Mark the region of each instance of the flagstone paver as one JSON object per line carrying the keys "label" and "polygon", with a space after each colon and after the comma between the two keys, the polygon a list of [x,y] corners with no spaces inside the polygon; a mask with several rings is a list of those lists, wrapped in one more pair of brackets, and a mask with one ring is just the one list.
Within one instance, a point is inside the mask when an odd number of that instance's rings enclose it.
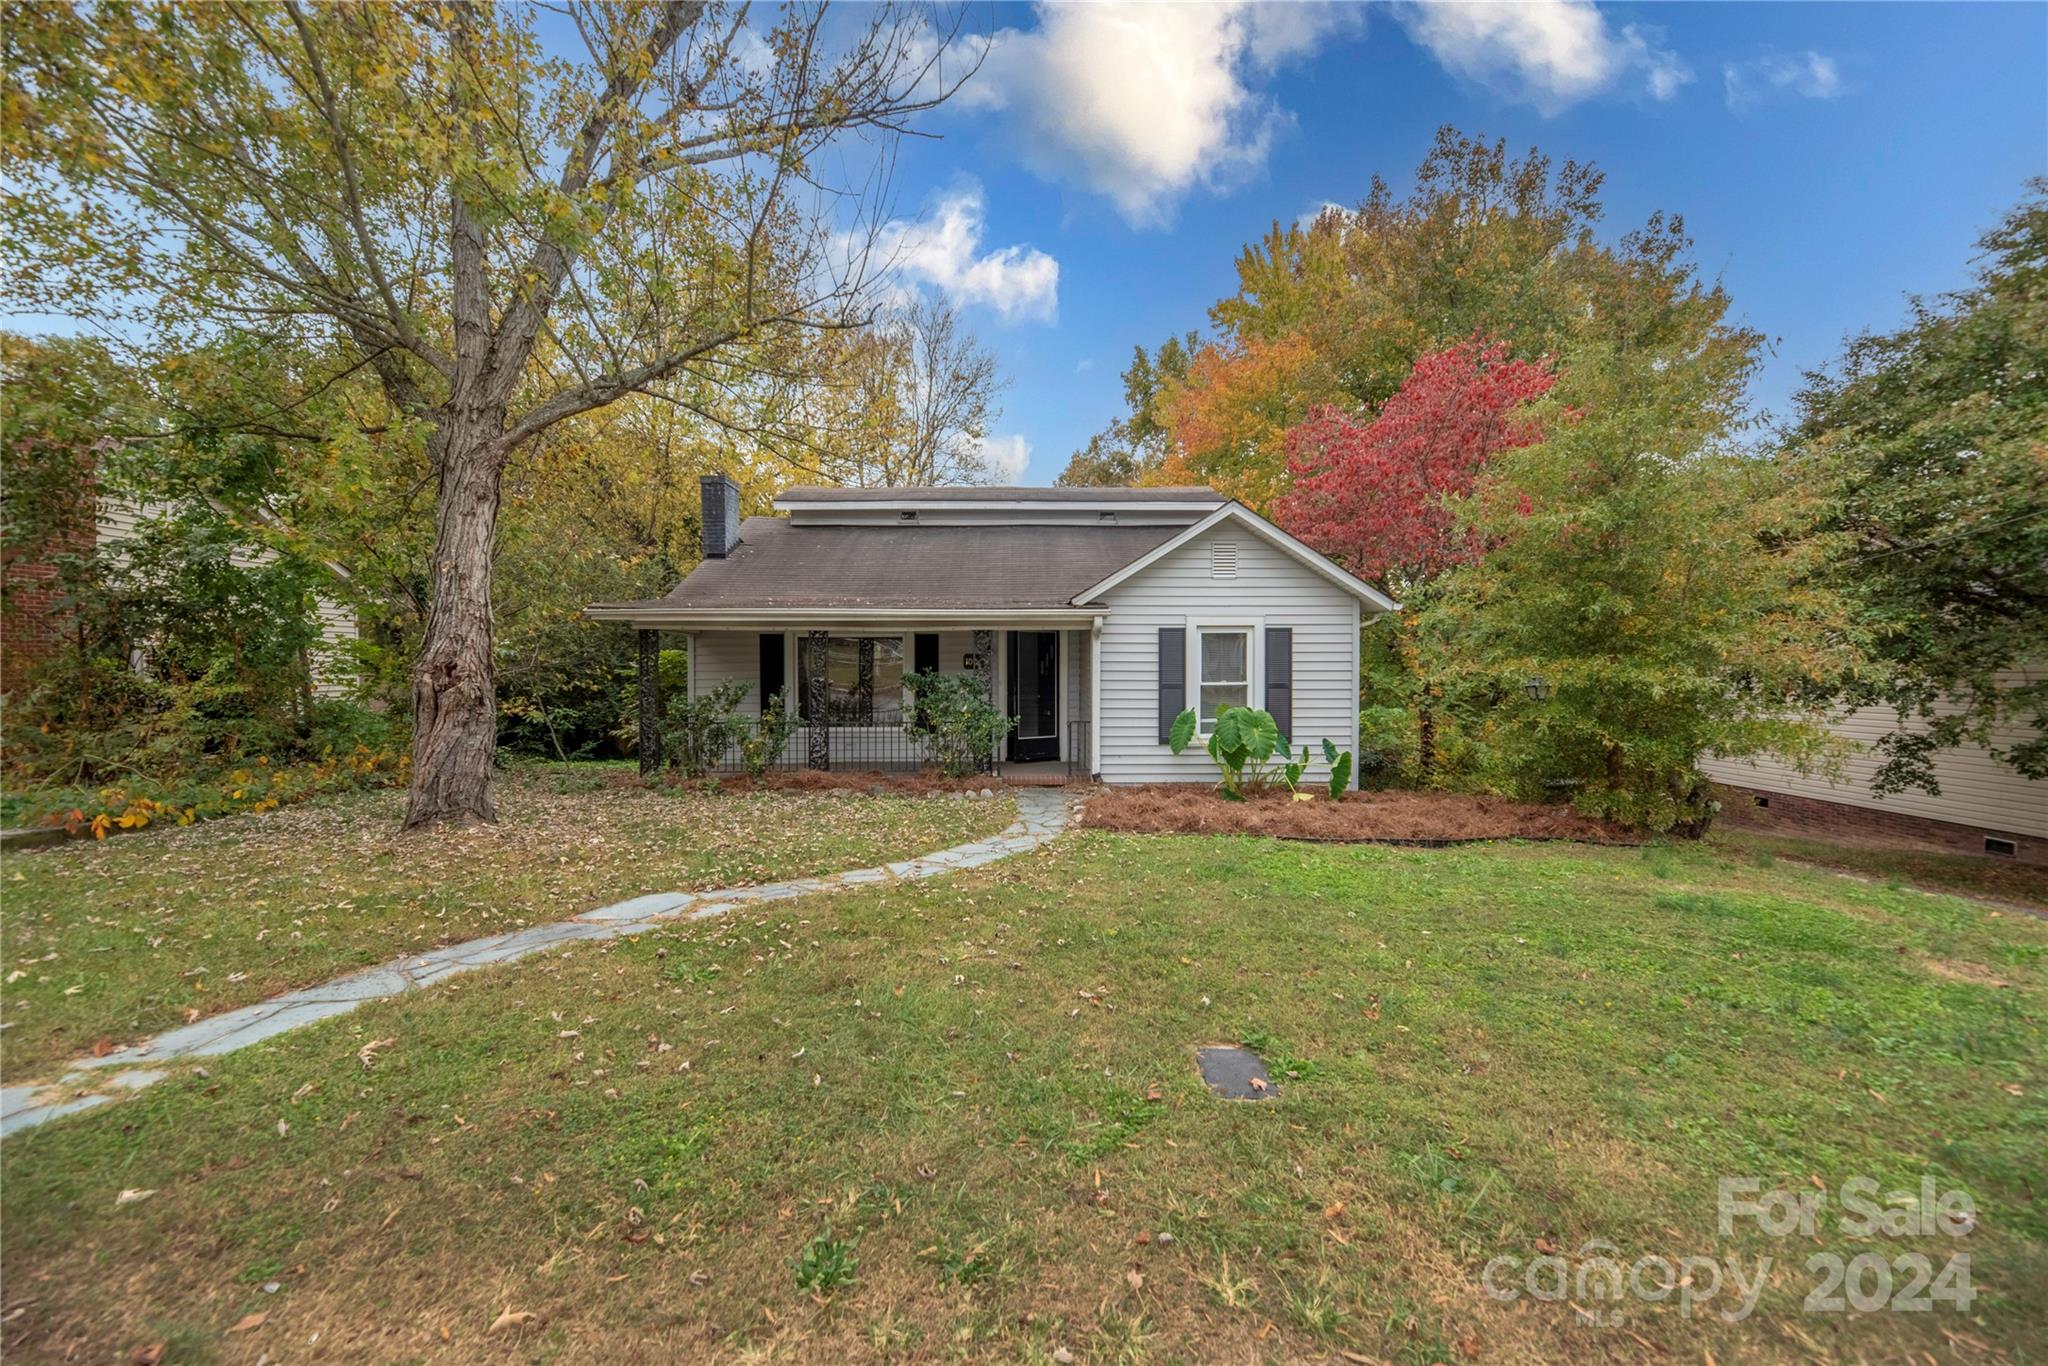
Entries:
{"label": "flagstone paver", "polygon": [[590,911],[569,920],[531,926],[412,955],[206,1019],[99,1057],[77,1059],[56,1082],[0,1087],[0,1138],[134,1093],[170,1074],[161,1064],[231,1053],[298,1027],[352,1011],[366,1002],[397,996],[457,974],[509,962],[556,947],[638,933],[681,919],[711,919],[748,905],[797,898],[846,886],[874,884],[893,878],[913,880],[984,865],[1040,847],[1062,832],[1070,815],[1067,797],[1057,789],[1025,788],[1014,792],[1020,819],[999,835],[888,865],[775,883],[704,891],[646,894]]}

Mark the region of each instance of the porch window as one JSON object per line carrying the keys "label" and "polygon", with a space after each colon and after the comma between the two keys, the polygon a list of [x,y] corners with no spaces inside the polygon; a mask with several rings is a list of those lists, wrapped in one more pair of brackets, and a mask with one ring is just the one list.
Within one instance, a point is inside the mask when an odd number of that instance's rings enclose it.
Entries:
{"label": "porch window", "polygon": [[1199,730],[1205,734],[1212,732],[1220,709],[1227,706],[1246,706],[1250,704],[1250,664],[1249,631],[1241,628],[1203,629],[1199,632]]}
{"label": "porch window", "polygon": [[[904,666],[903,637],[831,637],[826,642],[827,725],[897,724],[900,720]],[[819,720],[811,715],[810,653],[806,639],[798,637],[798,695],[801,718],[807,724]]]}

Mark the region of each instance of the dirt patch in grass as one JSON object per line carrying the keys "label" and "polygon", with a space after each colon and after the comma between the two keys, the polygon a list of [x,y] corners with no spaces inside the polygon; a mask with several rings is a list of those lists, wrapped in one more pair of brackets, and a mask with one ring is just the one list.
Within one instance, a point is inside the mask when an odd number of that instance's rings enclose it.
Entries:
{"label": "dirt patch in grass", "polygon": [[1930,958],[1924,961],[1928,969],[1937,976],[1950,980],[1997,988],[2009,988],[2011,983],[1983,965],[1965,961]]}
{"label": "dirt patch in grass", "polygon": [[1445,842],[1505,839],[1567,840],[1603,844],[1630,844],[1638,842],[1628,831],[1560,806],[1539,806],[1496,798],[1425,792],[1348,793],[1340,800],[1295,801],[1285,792],[1244,801],[1229,801],[1218,794],[1178,785],[1112,789],[1089,798],[1081,817],[1085,825],[1130,833],[1185,834],[1246,834],[1326,842]]}

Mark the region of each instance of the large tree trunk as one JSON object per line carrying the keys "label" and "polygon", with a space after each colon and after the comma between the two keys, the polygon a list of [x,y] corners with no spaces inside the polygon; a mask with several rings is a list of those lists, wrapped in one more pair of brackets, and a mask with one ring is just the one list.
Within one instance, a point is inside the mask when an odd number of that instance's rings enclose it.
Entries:
{"label": "large tree trunk", "polygon": [[405,830],[443,822],[466,824],[495,821],[490,777],[496,736],[491,585],[495,524],[499,508],[501,466],[495,448],[503,427],[484,414],[450,415],[438,435],[443,442],[430,612],[414,674],[413,767]]}

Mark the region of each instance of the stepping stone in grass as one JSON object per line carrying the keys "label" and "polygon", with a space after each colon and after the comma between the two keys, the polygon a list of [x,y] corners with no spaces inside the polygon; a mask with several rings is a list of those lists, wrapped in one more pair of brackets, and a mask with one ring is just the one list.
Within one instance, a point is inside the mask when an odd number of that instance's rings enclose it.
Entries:
{"label": "stepping stone in grass", "polygon": [[1207,1085],[1220,1098],[1245,1101],[1262,1101],[1277,1098],[1279,1089],[1271,1083],[1262,1060],[1250,1050],[1234,1045],[1211,1045],[1196,1049],[1198,1067]]}

